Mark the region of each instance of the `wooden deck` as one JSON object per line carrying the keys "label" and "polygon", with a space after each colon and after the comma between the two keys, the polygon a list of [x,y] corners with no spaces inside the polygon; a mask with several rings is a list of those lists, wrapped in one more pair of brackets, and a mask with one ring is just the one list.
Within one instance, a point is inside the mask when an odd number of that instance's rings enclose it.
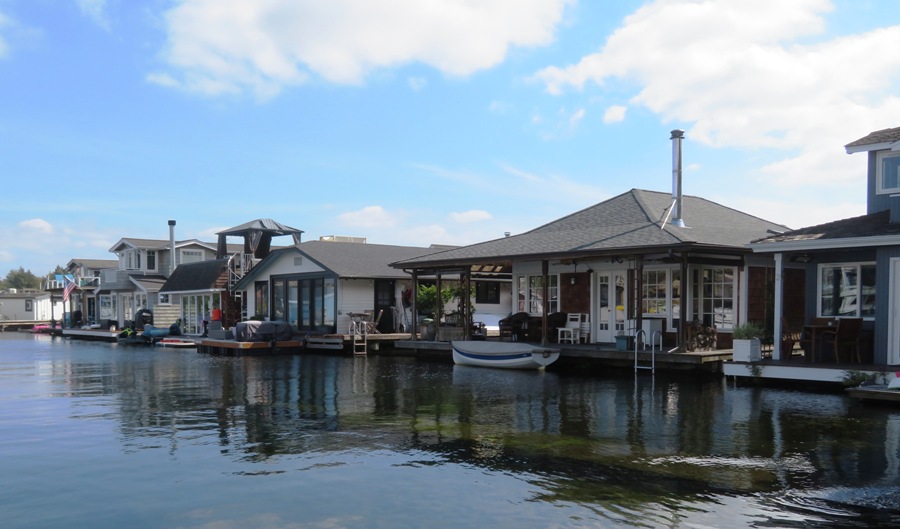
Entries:
{"label": "wooden deck", "polygon": [[240,342],[233,340],[201,339],[197,346],[198,352],[212,355],[227,356],[239,356],[285,354],[299,354],[303,348],[303,342],[299,340],[278,341],[268,342]]}
{"label": "wooden deck", "polygon": [[[617,349],[614,343],[594,343],[590,344],[548,344],[555,349],[560,349],[560,358],[553,366],[560,367],[604,367],[633,369],[635,362],[635,350],[622,351]],[[685,371],[714,374],[721,373],[723,363],[732,359],[732,349],[724,350],[704,351],[680,353],[655,352],[656,369],[666,371]],[[453,361],[450,342],[400,340],[395,343],[396,348],[409,350],[417,356],[439,360]],[[650,366],[653,353],[648,350],[638,350],[638,362],[640,366]]]}

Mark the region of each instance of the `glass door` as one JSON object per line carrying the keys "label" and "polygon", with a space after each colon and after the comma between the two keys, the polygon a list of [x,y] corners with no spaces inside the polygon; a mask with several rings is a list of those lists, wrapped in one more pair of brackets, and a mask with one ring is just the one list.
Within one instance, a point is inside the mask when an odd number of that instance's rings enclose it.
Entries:
{"label": "glass door", "polygon": [[626,330],[626,303],[625,288],[626,276],[625,271],[611,271],[609,272],[598,272],[596,280],[596,307],[594,312],[596,321],[595,342],[613,343],[618,332]]}

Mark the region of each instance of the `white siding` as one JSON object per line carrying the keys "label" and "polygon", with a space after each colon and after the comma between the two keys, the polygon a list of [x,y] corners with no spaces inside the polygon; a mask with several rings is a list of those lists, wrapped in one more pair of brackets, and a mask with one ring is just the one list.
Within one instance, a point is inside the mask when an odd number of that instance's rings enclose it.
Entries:
{"label": "white siding", "polygon": [[347,333],[349,326],[349,313],[359,313],[369,310],[373,310],[374,304],[374,290],[373,281],[365,279],[339,279],[337,287],[338,311],[336,324],[338,333]]}

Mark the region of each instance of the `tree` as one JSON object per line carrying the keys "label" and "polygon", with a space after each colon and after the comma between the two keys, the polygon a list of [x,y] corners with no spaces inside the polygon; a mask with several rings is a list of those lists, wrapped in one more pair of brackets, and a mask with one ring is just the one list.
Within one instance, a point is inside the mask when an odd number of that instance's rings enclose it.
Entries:
{"label": "tree", "polygon": [[22,266],[17,270],[11,270],[7,275],[3,283],[4,288],[11,288],[24,290],[29,289],[37,290],[41,288],[41,278],[33,274],[30,270],[26,271]]}

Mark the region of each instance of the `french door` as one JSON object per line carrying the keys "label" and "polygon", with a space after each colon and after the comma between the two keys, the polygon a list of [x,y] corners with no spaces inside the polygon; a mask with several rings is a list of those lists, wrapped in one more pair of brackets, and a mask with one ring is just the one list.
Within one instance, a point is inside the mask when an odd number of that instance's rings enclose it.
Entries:
{"label": "french door", "polygon": [[615,336],[626,329],[626,297],[625,293],[626,277],[626,271],[602,271],[597,273],[595,284],[596,285],[595,306],[594,314],[596,322],[595,337],[592,341],[610,343],[615,341]]}

